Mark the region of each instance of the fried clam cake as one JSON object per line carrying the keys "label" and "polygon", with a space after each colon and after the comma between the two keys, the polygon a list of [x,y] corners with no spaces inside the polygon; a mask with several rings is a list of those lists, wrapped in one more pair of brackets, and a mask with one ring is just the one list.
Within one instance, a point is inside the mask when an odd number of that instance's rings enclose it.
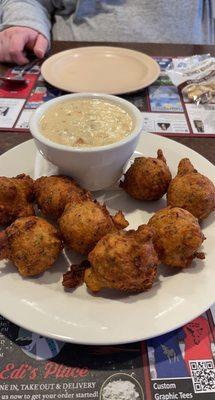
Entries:
{"label": "fried clam cake", "polygon": [[1,232],[0,239],[0,259],[9,259],[16,267],[21,275],[24,277],[37,275],[52,267],[54,263],[57,259],[63,247],[59,234],[55,227],[43,219],[35,216],[23,217],[18,219],[3,232]]}
{"label": "fried clam cake", "polygon": [[76,183],[74,179],[62,175],[57,176],[53,175],[51,176],[44,176],[36,180],[34,184],[35,198],[37,204],[43,215],[52,218],[56,220],[61,216],[67,203],[70,202],[77,201],[82,198],[92,199],[91,193],[82,188]]}
{"label": "fried clam cake", "polygon": [[137,230],[121,231],[107,234],[98,242],[88,256],[88,261],[92,267],[85,269],[84,280],[89,290],[93,292],[97,292],[104,288],[109,288],[116,289],[122,292],[129,293],[138,293],[150,289],[156,277],[159,260],[152,241],[153,235],[152,229],[145,225],[141,225]]}
{"label": "fried clam cake", "polygon": [[171,179],[171,174],[165,158],[161,149],[157,150],[157,158],[147,157],[139,157],[135,158],[134,162],[126,172],[124,177],[124,181],[120,181],[120,186],[132,197],[138,200],[143,200],[148,201],[157,200],[163,197],[167,190]]}
{"label": "fried clam cake", "polygon": [[173,207],[179,207],[185,209],[194,215],[200,221],[206,218],[215,208],[215,187],[212,181],[205,176],[199,173],[193,166],[188,158],[183,158],[180,162],[178,166],[178,172],[175,178],[171,182],[168,189],[167,194],[167,204]]}
{"label": "fried clam cake", "polygon": [[4,176],[0,177],[0,226],[7,226],[11,224],[17,218],[26,216],[31,216],[35,214],[33,203],[33,181],[30,176],[23,174],[18,175],[18,176],[10,178]]}
{"label": "fried clam cake", "polygon": [[153,242],[159,258],[161,262],[171,267],[181,268],[185,268],[190,266],[194,258],[204,259],[204,254],[198,250],[205,239],[197,219],[189,212],[179,207],[167,207],[167,208],[157,211],[151,218],[148,223],[149,227],[154,230]]}
{"label": "fried clam cake", "polygon": [[89,199],[80,199],[80,201],[72,202],[67,203],[67,204],[62,215],[58,221],[61,234],[63,239],[70,249],[71,249],[78,253],[87,254],[91,251],[99,240],[105,235],[110,232],[114,232],[118,230],[127,227],[128,223],[125,219],[121,211],[118,211],[114,217],[110,215],[105,205],[102,205],[95,200],[93,201]]}

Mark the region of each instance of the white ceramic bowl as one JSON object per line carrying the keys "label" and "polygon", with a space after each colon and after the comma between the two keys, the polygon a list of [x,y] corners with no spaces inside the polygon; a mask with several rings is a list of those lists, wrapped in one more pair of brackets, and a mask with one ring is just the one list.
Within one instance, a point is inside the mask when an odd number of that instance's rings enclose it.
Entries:
{"label": "white ceramic bowl", "polygon": [[[141,130],[142,130],[143,120],[141,112],[134,105],[127,101],[118,97],[104,94],[88,93],[79,93],[77,94],[70,94],[59,97],[49,101],[37,108],[30,120],[30,130],[39,151],[43,156],[46,159],[59,167],[60,172],[76,179],[81,186],[91,191],[104,189],[113,185],[120,177],[124,166],[135,150]],[[97,98],[111,102],[125,109],[131,116],[134,122],[134,127],[130,135],[124,139],[109,145],[94,147],[85,147],[79,148],[59,144],[50,140],[41,134],[39,127],[39,122],[43,114],[47,109],[55,104],[63,102],[68,100],[87,98]]]}

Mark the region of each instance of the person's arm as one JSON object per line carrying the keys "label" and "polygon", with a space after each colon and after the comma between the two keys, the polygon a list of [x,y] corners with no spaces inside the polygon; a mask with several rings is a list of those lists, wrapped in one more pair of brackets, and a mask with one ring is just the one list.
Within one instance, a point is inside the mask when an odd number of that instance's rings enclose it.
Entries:
{"label": "person's arm", "polygon": [[15,26],[19,26],[26,27],[33,29],[39,32],[45,36],[50,42],[50,31],[51,27],[50,16],[53,9],[52,1],[48,0],[3,0],[0,1],[2,9],[2,22],[0,26],[1,31],[9,27]]}
{"label": "person's arm", "polygon": [[48,0],[2,0],[0,3],[1,9],[0,40],[0,61],[14,62],[20,64],[25,64],[28,60],[25,54],[25,50],[28,49],[32,50],[39,58],[43,57],[47,49],[50,42],[50,35],[51,25],[50,16],[53,9],[52,1]]}

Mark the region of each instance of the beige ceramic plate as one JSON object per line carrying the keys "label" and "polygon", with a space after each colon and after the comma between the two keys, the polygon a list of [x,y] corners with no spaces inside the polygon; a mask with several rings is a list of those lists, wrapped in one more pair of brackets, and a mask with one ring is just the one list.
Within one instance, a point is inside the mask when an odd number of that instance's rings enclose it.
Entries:
{"label": "beige ceramic plate", "polygon": [[122,94],[132,92],[146,87],[153,83],[158,77],[160,73],[159,65],[150,57],[143,53],[123,48],[113,47],[94,46],[92,47],[84,47],[61,52],[49,58],[43,63],[41,71],[45,80],[56,87],[69,92],[95,92],[113,94]]}

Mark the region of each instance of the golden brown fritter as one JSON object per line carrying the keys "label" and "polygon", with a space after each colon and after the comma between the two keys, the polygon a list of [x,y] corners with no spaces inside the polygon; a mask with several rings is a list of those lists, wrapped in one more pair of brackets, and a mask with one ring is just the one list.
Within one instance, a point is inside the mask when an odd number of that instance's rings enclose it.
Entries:
{"label": "golden brown fritter", "polygon": [[111,217],[104,204],[103,206],[96,201],[88,200],[84,200],[77,202],[71,202],[67,204],[63,213],[59,220],[58,219],[61,235],[70,248],[76,252],[83,254],[88,254],[99,240],[106,234],[117,230],[125,228],[128,224],[121,212],[118,212],[115,217]]}
{"label": "golden brown fritter", "polygon": [[44,215],[52,218],[57,219],[61,216],[66,205],[68,201],[78,201],[82,198],[87,198],[91,199],[92,197],[91,193],[79,187],[76,182],[72,179],[65,176],[54,176],[42,177],[36,180],[34,186],[35,194],[35,198],[38,205]]}
{"label": "golden brown fritter", "polygon": [[134,162],[125,174],[124,181],[121,181],[120,186],[132,197],[138,200],[157,200],[161,198],[166,192],[168,187],[171,180],[171,174],[169,169],[166,163],[166,159],[163,155],[162,150],[159,149],[157,152],[157,158],[147,157],[141,157],[135,158]]}
{"label": "golden brown fritter", "polygon": [[153,232],[147,225],[141,225],[137,230],[123,231],[108,234],[102,238],[88,256],[91,267],[85,270],[85,275],[84,279],[87,286],[91,291],[96,292],[104,288],[111,288],[119,290],[123,292],[132,293],[145,291],[151,287],[156,277],[157,269],[159,261],[152,242]]}
{"label": "golden brown fritter", "polygon": [[20,274],[24,277],[38,275],[53,265],[62,249],[62,244],[58,232],[51,224],[44,220],[35,216],[25,217],[17,219],[14,223],[5,230],[0,239],[0,259],[6,257],[16,266]]}
{"label": "golden brown fritter", "polygon": [[10,178],[6,177],[0,177],[0,226],[6,226],[12,223],[17,218],[26,216],[30,216],[35,214],[33,206],[33,180],[28,175],[22,174],[15,177]]}
{"label": "golden brown fritter", "polygon": [[208,216],[215,208],[215,187],[213,183],[205,176],[196,171],[188,158],[185,158],[180,161],[178,168],[178,173],[174,179],[170,183],[167,193],[167,204],[173,207],[178,207],[183,208],[190,212],[197,218],[200,220],[202,220]]}
{"label": "golden brown fritter", "polygon": [[160,210],[154,214],[152,218],[149,220],[148,225],[154,230],[155,234],[153,238],[154,245],[160,260],[168,266],[182,268],[189,267],[194,258],[204,258],[203,253],[198,253],[197,251],[205,238],[201,230],[197,219],[192,214],[185,210],[177,207],[174,208],[168,207],[167,208]]}

